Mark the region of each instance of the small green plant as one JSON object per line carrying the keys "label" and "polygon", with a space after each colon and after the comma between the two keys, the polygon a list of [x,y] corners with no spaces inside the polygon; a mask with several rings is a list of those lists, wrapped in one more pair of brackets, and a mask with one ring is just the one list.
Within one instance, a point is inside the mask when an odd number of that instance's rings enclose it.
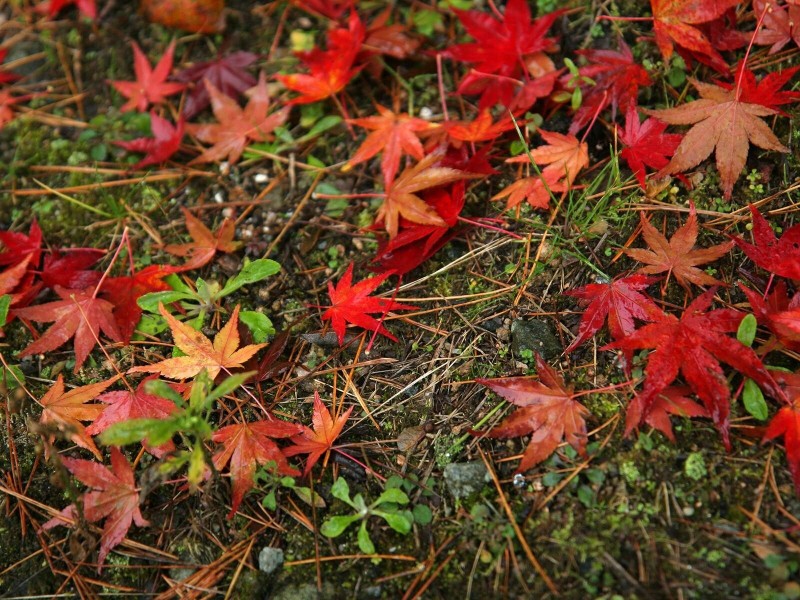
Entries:
{"label": "small green plant", "polygon": [[376,516],[381,518],[394,530],[403,534],[409,533],[414,521],[414,516],[410,510],[402,508],[409,503],[409,498],[402,490],[396,487],[387,487],[373,503],[368,506],[362,494],[358,493],[351,499],[348,483],[340,476],[331,487],[331,494],[354,509],[357,513],[350,515],[340,515],[331,517],[322,524],[320,532],[327,537],[334,538],[342,534],[351,524],[361,521],[357,536],[358,545],[361,551],[367,554],[375,554],[376,550],[367,530],[367,522],[370,516]]}
{"label": "small green plant", "polygon": [[270,462],[258,469],[254,477],[256,484],[264,495],[261,502],[264,507],[271,511],[275,511],[278,506],[278,493],[282,490],[290,490],[301,500],[310,506],[318,508],[326,508],[326,503],[321,496],[307,487],[297,485],[294,477],[277,474],[275,462]]}
{"label": "small green plant", "polygon": [[565,85],[566,89],[555,94],[552,98],[557,102],[569,102],[572,109],[577,110],[581,105],[583,99],[581,85],[588,85],[593,86],[597,83],[592,79],[586,76],[581,75],[578,68],[572,60],[565,58],[564,63],[569,72],[570,76]]}

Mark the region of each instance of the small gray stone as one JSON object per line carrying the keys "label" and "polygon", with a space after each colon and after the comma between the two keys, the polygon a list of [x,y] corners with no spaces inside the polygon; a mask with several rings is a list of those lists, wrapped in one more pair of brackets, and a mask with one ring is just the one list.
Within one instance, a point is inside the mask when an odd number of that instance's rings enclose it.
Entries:
{"label": "small gray stone", "polygon": [[476,461],[465,463],[452,463],[447,465],[444,469],[444,478],[449,491],[454,499],[462,499],[480,491],[486,483],[490,482],[491,478],[483,462]]}
{"label": "small gray stone", "polygon": [[271,574],[281,568],[284,562],[284,553],[281,548],[266,547],[261,550],[258,558],[259,570],[267,574]]}
{"label": "small gray stone", "polygon": [[511,348],[515,357],[520,357],[523,350],[529,350],[535,353],[539,353],[545,360],[549,361],[558,357],[563,350],[558,339],[547,321],[535,319],[527,320],[518,319],[511,323]]}

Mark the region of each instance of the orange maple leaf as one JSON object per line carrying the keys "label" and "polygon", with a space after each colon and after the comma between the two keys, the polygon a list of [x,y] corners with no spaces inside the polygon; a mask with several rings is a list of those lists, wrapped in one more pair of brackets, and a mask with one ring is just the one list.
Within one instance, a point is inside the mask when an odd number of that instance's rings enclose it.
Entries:
{"label": "orange maple leaf", "polygon": [[[116,376],[104,381],[72,389],[66,393],[62,375],[59,374],[55,383],[39,401],[43,408],[39,421],[43,425],[55,426],[70,440],[78,446],[86,449],[92,452],[98,460],[102,460],[102,455],[83,425],[81,421],[93,421],[98,418],[105,408],[104,404],[97,403],[91,404],[86,403],[96,398],[107,388],[119,378]],[[54,440],[55,435],[50,435],[50,443]]]}
{"label": "orange maple leaf", "polygon": [[212,260],[217,251],[228,252],[234,252],[241,246],[241,242],[234,242],[235,224],[233,220],[226,218],[214,234],[189,211],[181,206],[186,222],[186,227],[193,241],[186,244],[171,244],[164,247],[166,252],[179,256],[188,256],[189,260],[180,270],[190,270],[202,267]]}
{"label": "orange maple leaf", "polygon": [[239,306],[237,305],[226,324],[215,337],[213,343],[200,332],[177,320],[164,308],[163,304],[159,304],[159,311],[167,322],[173,334],[174,344],[186,355],[166,359],[156,364],[131,368],[128,373],[140,372],[159,373],[166,377],[174,379],[185,379],[193,377],[205,369],[212,380],[223,370],[239,368],[266,344],[249,345],[239,349],[240,340],[238,329]]}
{"label": "orange maple leaf", "polygon": [[218,161],[226,159],[232,164],[238,161],[249,141],[267,141],[273,138],[272,131],[284,123],[289,116],[290,108],[284,107],[270,114],[269,109],[270,105],[269,94],[263,72],[257,85],[244,93],[250,98],[247,105],[243,110],[236,101],[217,89],[208,79],[204,79],[211,101],[211,106],[218,123],[206,124],[189,124],[185,127],[188,133],[195,136],[202,141],[214,144],[188,164],[193,164]]}
{"label": "orange maple leaf", "polygon": [[285,456],[290,457],[299,454],[308,454],[304,475],[307,475],[323,455],[331,449],[334,442],[339,436],[353,409],[352,406],[335,420],[319,397],[319,393],[315,391],[313,406],[312,422],[313,428],[305,427],[302,433],[291,438],[293,445],[284,450]]}
{"label": "orange maple leaf", "polygon": [[[567,186],[571,186],[580,171],[589,165],[588,146],[586,142],[582,142],[574,136],[539,130],[542,137],[547,143],[530,151],[531,156],[537,165],[547,165],[543,172],[557,173],[560,177],[565,177]],[[516,157],[505,160],[509,163],[524,163],[530,160],[526,152]]]}

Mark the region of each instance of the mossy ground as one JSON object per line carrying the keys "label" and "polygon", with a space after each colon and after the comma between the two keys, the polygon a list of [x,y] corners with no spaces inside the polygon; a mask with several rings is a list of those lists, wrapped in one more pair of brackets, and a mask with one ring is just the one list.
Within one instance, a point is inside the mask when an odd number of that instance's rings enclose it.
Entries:
{"label": "mossy ground", "polygon": [[[107,593],[135,590],[147,594],[181,586],[164,578],[211,573],[206,566],[233,556],[207,584],[220,596],[251,598],[292,585],[331,582],[334,598],[398,598],[408,591],[432,598],[546,597],[550,592],[530,564],[493,484],[471,498],[454,502],[440,476],[446,463],[487,459],[498,473],[504,497],[532,552],[566,598],[753,598],[779,600],[799,597],[800,560],[795,535],[787,532],[799,510],[781,452],[734,427],[734,452],[727,454],[710,423],[677,419],[675,445],[655,431],[624,437],[624,393],[595,394],[585,398],[593,432],[588,461],[564,448],[517,484],[512,475],[523,441],[480,441],[467,433],[500,402],[471,383],[475,378],[528,373],[532,356],[511,353],[509,328],[514,319],[535,317],[548,322],[566,347],[579,318],[578,307],[561,292],[589,282],[600,271],[612,277],[634,266],[628,259],[611,260],[637,226],[636,207],[653,200],[685,207],[690,197],[711,221],[785,188],[800,172],[797,157],[789,153],[776,168],[755,152],[730,204],[721,201],[714,168],[708,167],[690,195],[678,184],[649,199],[622,178],[613,163],[597,171],[589,189],[567,197],[549,229],[547,214],[524,210],[507,221],[520,240],[477,229],[448,245],[414,276],[402,294],[423,309],[410,319],[389,321],[399,343],[379,339],[370,354],[305,342],[300,334],[320,331],[316,315],[298,321],[310,305],[325,304],[324,283],[369,253],[375,242],[358,232],[374,212],[368,202],[343,207],[321,201],[310,201],[270,256],[282,264],[282,273],[266,285],[240,291],[231,301],[265,309],[279,330],[292,326],[293,372],[265,393],[279,413],[310,418],[309,405],[298,400],[315,390],[341,393],[343,377],[350,377],[371,415],[358,406],[344,437],[346,451],[361,464],[336,454],[315,487],[336,515],[344,508],[329,495],[334,472],[349,479],[351,488],[375,499],[383,487],[363,466],[382,474],[413,474],[428,483],[411,494],[413,501],[432,507],[434,520],[403,537],[374,521],[369,530],[379,553],[411,559],[374,562],[344,558],[359,553],[354,529],[333,540],[314,535],[307,526],[325,517],[282,489],[277,513],[259,508],[259,492],[247,496],[245,516],[227,520],[227,479],[213,479],[197,494],[160,488],[148,496],[143,508],[153,526],[129,532],[143,547],[124,546],[110,556],[103,575]],[[248,257],[261,257],[283,230],[314,177],[301,171],[289,173],[285,164],[254,158],[221,173],[104,187],[97,185],[123,176],[88,170],[43,171],[40,167],[118,167],[104,161],[120,153],[112,144],[124,133],[147,133],[136,116],[118,114],[119,101],[104,81],[131,78],[129,38],[135,38],[149,51],[164,47],[175,34],[116,5],[98,28],[86,23],[55,26],[29,36],[45,54],[30,76],[31,83],[64,77],[58,48],[93,65],[82,70],[83,104],[68,103],[49,112],[65,120],[61,127],[23,116],[0,132],[1,226],[18,228],[35,214],[51,245],[110,247],[124,225],[131,227],[138,265],[167,262],[150,231],[171,242],[181,238],[179,205],[207,205],[203,220],[218,223],[225,207],[237,211],[262,190],[257,174],[281,181],[237,226]],[[36,534],[44,514],[10,495],[2,496],[6,510],[1,525],[0,598],[77,592],[74,578],[61,570],[68,554],[95,549],[96,532]],[[8,398],[0,444],[17,455],[0,454],[0,474],[18,473],[27,497],[59,509],[70,499],[27,424],[38,415],[35,403]],[[269,52],[280,11],[251,12],[251,2],[231,2],[228,34],[203,41],[184,40],[195,61],[223,47]],[[41,359],[15,360],[15,353],[30,341],[30,334],[18,324],[7,329],[2,350],[7,360],[20,364],[34,396],[40,397],[58,372],[73,369],[68,346]],[[582,390],[624,381],[612,354],[598,351],[600,342],[558,360],[569,382]],[[412,85],[416,107],[439,104],[427,56],[417,64],[394,66]],[[355,145],[342,127],[296,157],[333,164],[351,155]],[[279,578],[260,576],[255,569],[259,548],[270,544],[284,548],[287,564]],[[467,214],[495,216],[500,209],[486,200],[495,191],[481,185],[469,193]],[[71,383],[88,383],[111,375],[109,361],[96,352]],[[202,273],[205,279],[223,280],[238,270],[238,260],[227,256]],[[367,189],[369,182],[332,173],[326,180],[344,191]],[[419,440],[409,451],[399,451],[395,439],[410,427],[419,427]],[[68,195],[79,202],[44,193],[34,178],[52,188],[92,187]],[[594,160],[608,156],[605,135],[589,135]],[[737,277],[737,257],[714,267],[730,281]],[[110,358],[127,368],[132,350],[109,347]],[[635,44],[636,57],[659,62],[652,44]],[[590,31],[590,24],[577,19],[568,46]],[[683,289],[669,288],[667,301],[684,305]],[[286,31],[314,28],[309,19],[286,23]],[[739,403],[733,406],[734,422],[751,424]],[[720,242],[719,232],[702,233],[701,246]],[[680,219],[667,211],[667,229],[674,229]],[[777,134],[797,142],[797,130],[782,130]],[[291,58],[282,47],[272,68]],[[80,119],[87,127],[71,127],[66,119]],[[80,576],[96,577],[88,567],[80,567]],[[69,95],[63,84],[52,95]]]}

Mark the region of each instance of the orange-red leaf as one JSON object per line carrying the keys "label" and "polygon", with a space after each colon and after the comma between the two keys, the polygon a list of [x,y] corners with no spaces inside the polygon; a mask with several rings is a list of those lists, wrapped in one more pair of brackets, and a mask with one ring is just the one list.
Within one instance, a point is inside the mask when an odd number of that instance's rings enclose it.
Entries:
{"label": "orange-red leaf", "polygon": [[181,207],[186,221],[186,227],[193,241],[186,244],[171,244],[164,247],[165,251],[178,256],[185,256],[190,257],[188,261],[180,270],[190,270],[199,268],[209,263],[217,251],[226,252],[234,252],[241,246],[241,242],[234,242],[235,224],[233,220],[226,218],[214,234],[187,209]]}
{"label": "orange-red leaf", "polygon": [[221,31],[224,27],[223,11],[225,7],[225,0],[142,0],[141,6],[145,14],[150,21],[169,27],[176,28],[195,33],[215,33]]}
{"label": "orange-red leaf", "polygon": [[353,409],[353,406],[338,417],[334,419],[320,398],[318,392],[315,391],[314,397],[312,419],[312,428],[304,427],[301,434],[294,436],[291,440],[294,445],[287,448],[283,453],[289,457],[299,454],[308,454],[304,475],[308,474],[321,457],[331,449],[335,441],[339,436]]}
{"label": "orange-red leaf", "polygon": [[185,88],[185,84],[166,81],[172,69],[175,42],[172,41],[154,69],[152,68],[148,60],[136,42],[131,42],[134,53],[134,68],[136,81],[111,81],[112,87],[129,100],[119,109],[124,112],[136,109],[139,113],[145,111],[150,104],[160,104],[164,102],[166,97],[180,92]]}
{"label": "orange-red leaf", "polygon": [[[569,134],[562,134],[540,130],[538,132],[547,143],[530,151],[533,160],[539,165],[547,165],[541,174],[551,173],[565,179],[567,186],[571,186],[580,171],[589,165],[588,146],[586,142],[582,142],[573,135]],[[507,160],[508,163],[525,163],[530,160],[526,152],[516,157]]]}

